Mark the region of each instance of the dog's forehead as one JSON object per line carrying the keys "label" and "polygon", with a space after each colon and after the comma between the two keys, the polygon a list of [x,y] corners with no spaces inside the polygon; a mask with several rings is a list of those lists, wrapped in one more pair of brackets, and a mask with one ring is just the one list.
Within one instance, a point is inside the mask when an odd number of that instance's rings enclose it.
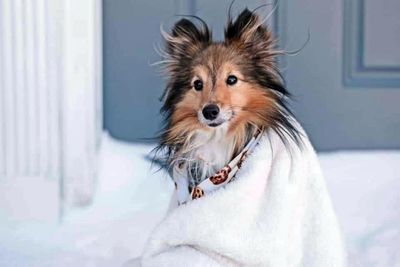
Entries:
{"label": "dog's forehead", "polygon": [[237,63],[240,56],[235,50],[221,43],[215,43],[210,45],[206,48],[200,53],[198,55],[195,60],[195,65],[199,65],[204,67],[208,69],[212,72],[216,72],[227,63],[233,64]]}

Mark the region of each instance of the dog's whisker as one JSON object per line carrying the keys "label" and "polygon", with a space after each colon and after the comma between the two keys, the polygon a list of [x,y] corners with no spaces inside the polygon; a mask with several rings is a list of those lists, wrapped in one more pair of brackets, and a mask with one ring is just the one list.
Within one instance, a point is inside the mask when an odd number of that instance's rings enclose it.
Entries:
{"label": "dog's whisker", "polygon": [[309,43],[311,39],[311,35],[310,28],[308,28],[307,34],[307,38],[305,42],[303,43],[301,47],[295,50],[290,51],[286,51],[285,49],[281,52],[284,54],[288,54],[286,55],[294,56],[298,55],[307,45]]}
{"label": "dog's whisker", "polygon": [[170,58],[169,54],[166,52],[161,48],[159,43],[153,43],[153,48],[159,56],[166,59]]}
{"label": "dog's whisker", "polygon": [[274,14],[278,7],[278,2],[279,1],[275,0],[273,4],[273,8],[272,9],[261,21],[259,25],[261,25],[268,21],[270,17]]}
{"label": "dog's whisker", "polygon": [[154,66],[166,64],[173,62],[172,60],[161,60],[159,61],[155,61],[157,62],[150,63],[150,66]]}
{"label": "dog's whisker", "polygon": [[228,21],[231,21],[232,19],[231,13],[233,5],[234,5],[235,1],[236,0],[232,0],[229,6],[228,11]]}
{"label": "dog's whisker", "polygon": [[252,10],[252,13],[254,13],[258,10],[264,7],[265,7],[275,4],[273,3],[265,3],[267,4],[263,4],[257,7]]}

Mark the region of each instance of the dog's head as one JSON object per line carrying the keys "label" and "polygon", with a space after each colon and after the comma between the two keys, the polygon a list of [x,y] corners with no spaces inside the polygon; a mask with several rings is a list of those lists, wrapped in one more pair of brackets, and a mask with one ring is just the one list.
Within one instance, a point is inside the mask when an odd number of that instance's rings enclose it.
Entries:
{"label": "dog's head", "polygon": [[246,9],[234,20],[228,19],[223,42],[213,42],[210,30],[205,23],[199,27],[187,19],[182,19],[174,25],[171,34],[163,33],[166,40],[166,69],[168,77],[168,81],[164,96],[164,103],[162,110],[166,115],[166,128],[161,139],[162,144],[168,146],[180,146],[187,142],[197,133],[202,132],[207,134],[224,128],[224,134],[235,136],[239,146],[243,145],[249,132],[264,128],[272,127],[280,133],[287,132],[295,138],[297,134],[288,117],[290,113],[285,105],[285,99],[288,95],[276,65],[276,56],[282,53],[275,48],[275,41],[270,30],[264,25],[258,15]]}

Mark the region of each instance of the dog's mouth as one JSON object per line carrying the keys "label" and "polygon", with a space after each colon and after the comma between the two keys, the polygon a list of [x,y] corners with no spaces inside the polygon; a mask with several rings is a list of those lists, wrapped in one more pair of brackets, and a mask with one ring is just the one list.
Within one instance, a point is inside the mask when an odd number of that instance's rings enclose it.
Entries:
{"label": "dog's mouth", "polygon": [[208,124],[206,124],[210,127],[216,127],[222,125],[225,121],[221,122],[212,122]]}
{"label": "dog's mouth", "polygon": [[222,126],[230,121],[233,117],[233,111],[229,110],[227,110],[220,112],[220,114],[215,119],[211,120],[206,119],[201,112],[198,112],[198,118],[200,122],[201,123],[209,127],[214,128],[221,126]]}

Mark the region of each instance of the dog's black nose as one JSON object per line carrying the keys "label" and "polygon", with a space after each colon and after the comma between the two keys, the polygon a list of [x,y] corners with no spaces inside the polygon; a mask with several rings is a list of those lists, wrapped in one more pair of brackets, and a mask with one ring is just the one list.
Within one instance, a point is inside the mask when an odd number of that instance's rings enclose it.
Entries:
{"label": "dog's black nose", "polygon": [[212,120],[216,119],[219,113],[219,109],[217,105],[213,104],[209,104],[204,107],[202,111],[204,117],[208,120]]}

